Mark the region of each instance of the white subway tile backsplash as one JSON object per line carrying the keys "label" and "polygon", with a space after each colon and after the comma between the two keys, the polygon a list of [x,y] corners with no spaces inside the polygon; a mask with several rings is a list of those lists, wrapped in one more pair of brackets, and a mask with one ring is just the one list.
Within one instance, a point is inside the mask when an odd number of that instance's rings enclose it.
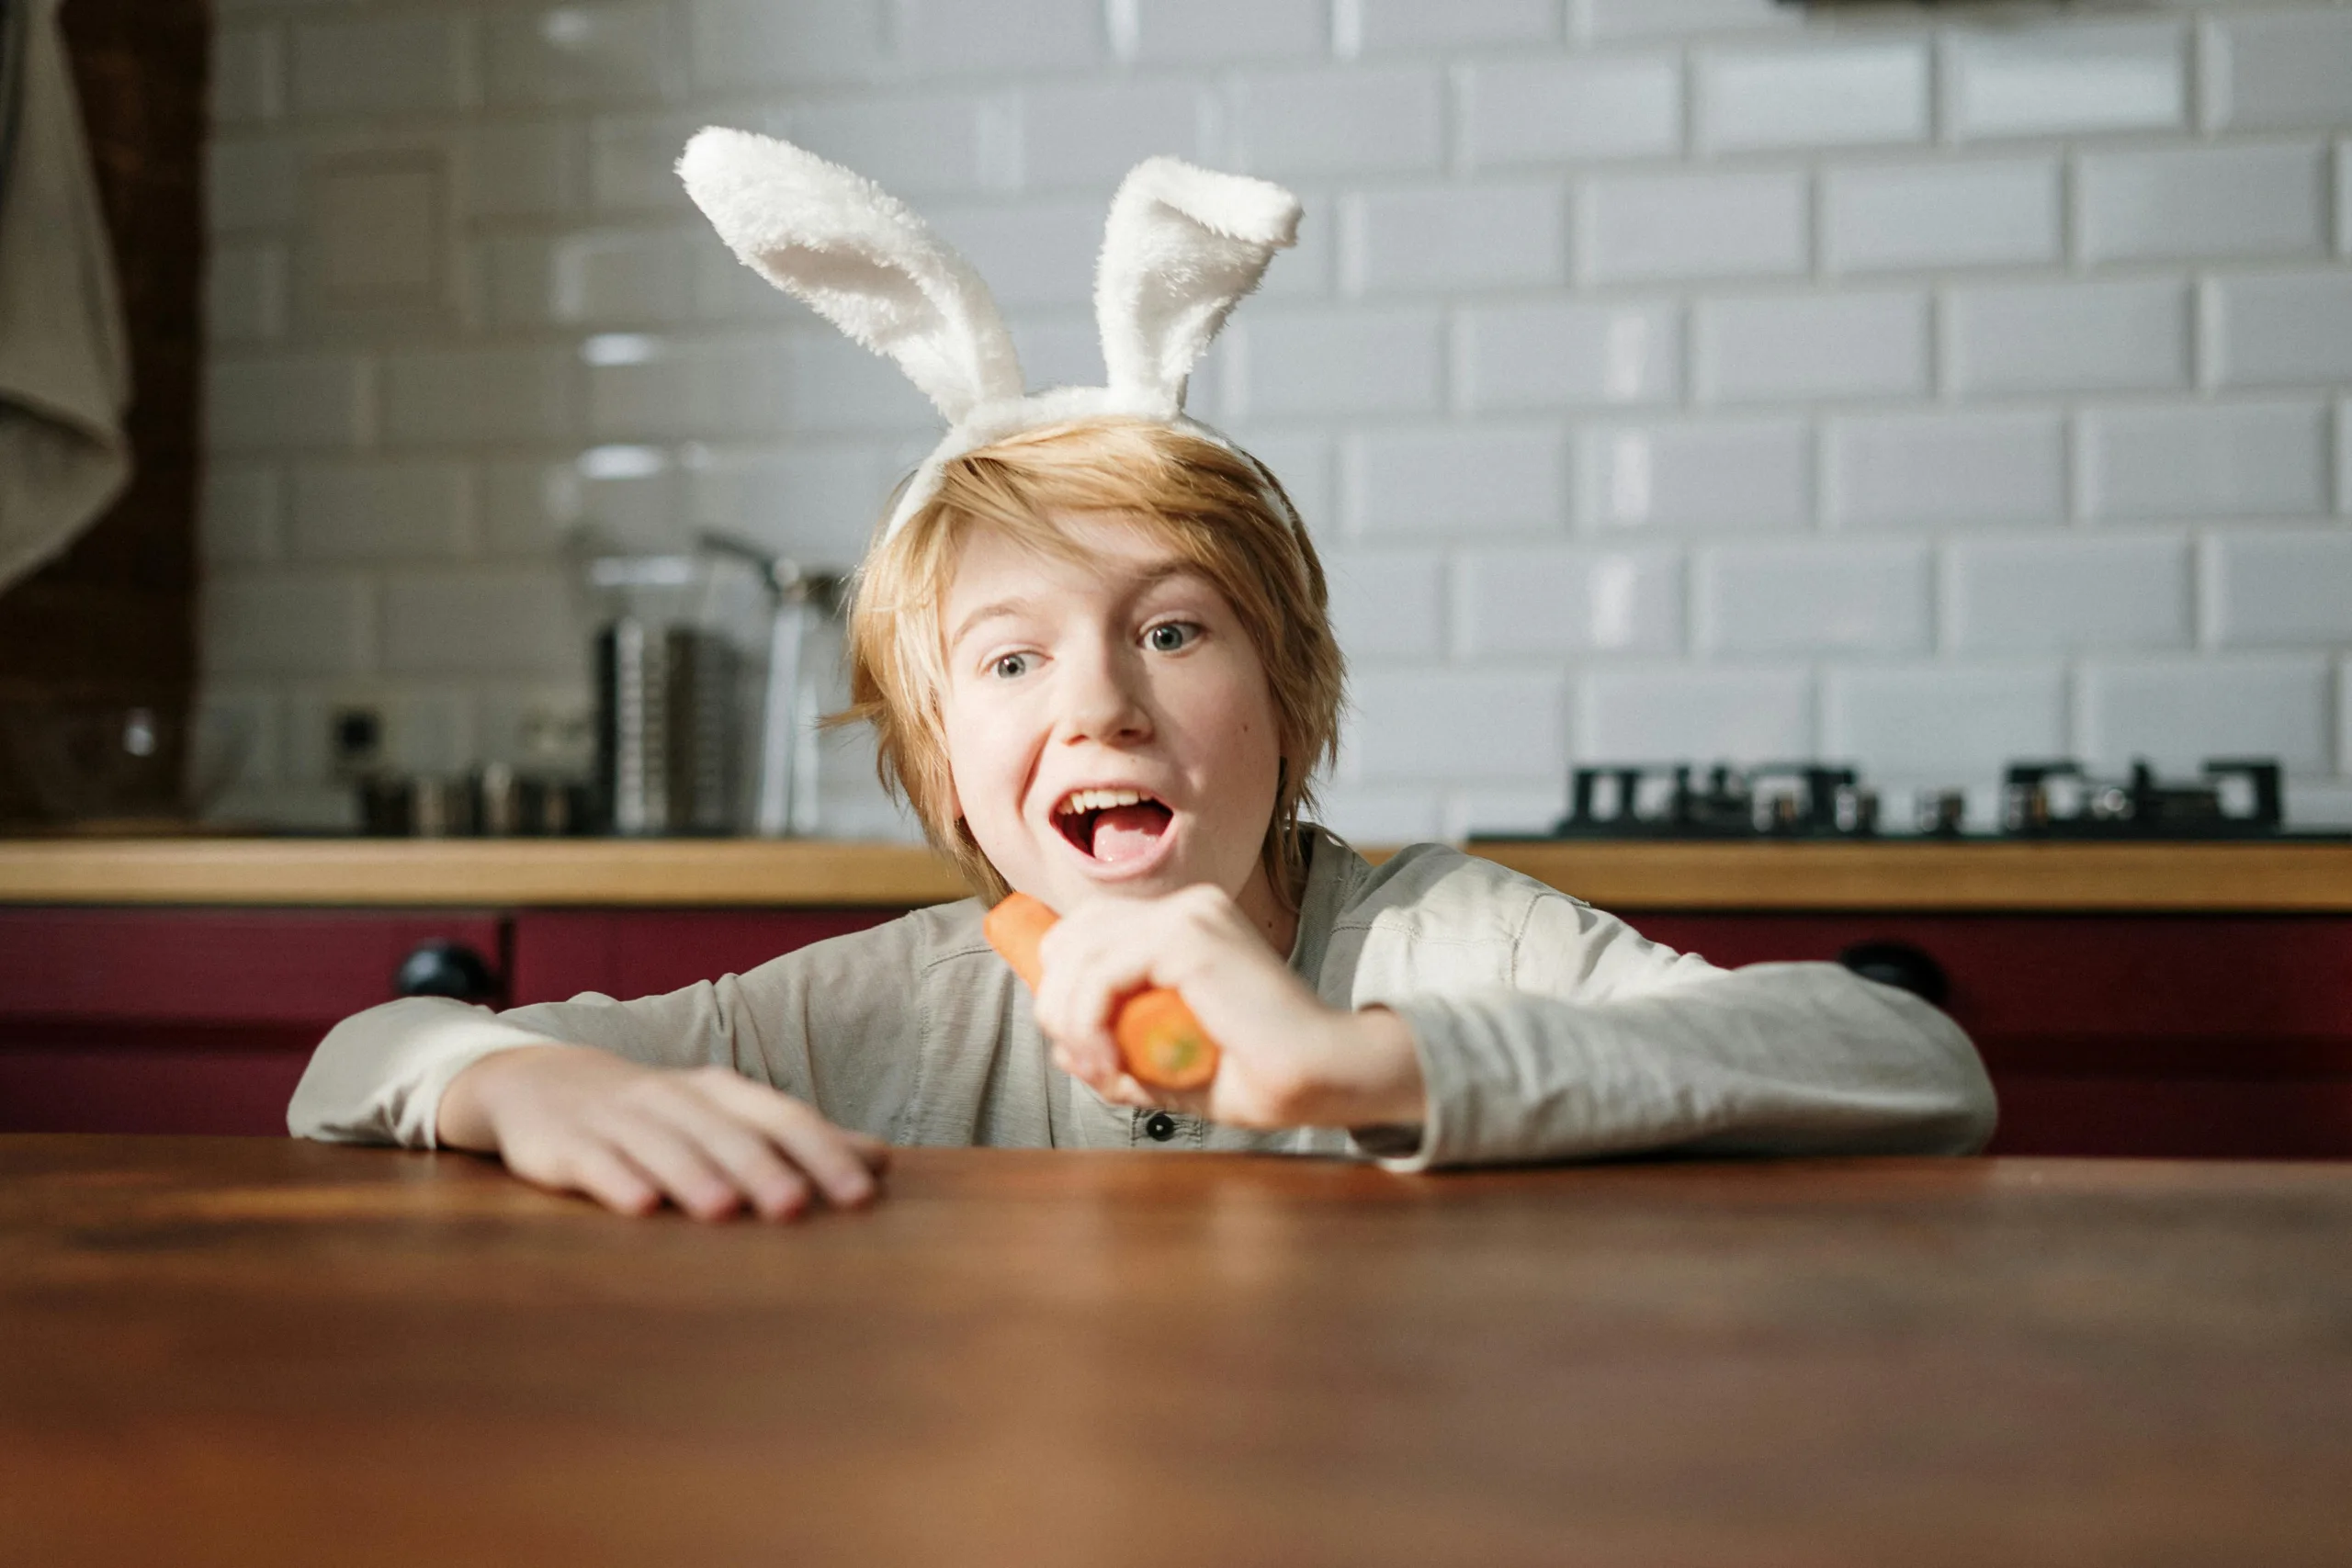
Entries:
{"label": "white subway tile backsplash", "polygon": [[1801,172],[1769,170],[1596,177],[1584,184],[1577,213],[1577,243],[1583,274],[1595,281],[1792,275],[1804,271],[1809,258],[1807,181]]}
{"label": "white subway tile backsplash", "polygon": [[2203,21],[2204,113],[2208,127],[2233,130],[2342,125],[2352,101],[2352,16],[2338,7],[2218,16]]}
{"label": "white subway tile backsplash", "polygon": [[1349,547],[1321,552],[1330,594],[1330,615],[1341,649],[1351,661],[1372,660],[1442,661],[1445,652],[1446,555],[1437,548],[1376,549]]}
{"label": "white subway tile backsplash", "polygon": [[1050,189],[1072,186],[1108,189],[1139,161],[1153,155],[1170,154],[1194,161],[1213,157],[1207,138],[1213,120],[1211,93],[1204,85],[1187,80],[1119,80],[1111,85],[1093,82],[1037,86],[1023,94],[1022,139],[1024,183],[1033,189]]}
{"label": "white subway tile backsplash", "polygon": [[204,405],[208,441],[217,449],[238,452],[272,448],[333,448],[356,446],[370,437],[373,416],[372,384],[367,361],[345,355],[309,355],[295,357],[240,360],[217,355],[207,369]]}
{"label": "white subway tile backsplash", "polygon": [[1562,300],[1468,308],[1458,316],[1456,386],[1463,407],[1474,411],[1625,405],[1672,401],[1679,393],[1682,350],[1681,316],[1675,305],[1659,301],[1590,302]]}
{"label": "white subway tile backsplash", "polygon": [[1873,39],[1858,37],[1846,40],[1816,39],[1796,47],[1728,47],[1701,51],[1694,63],[1697,141],[1709,151],[1730,152],[1919,141],[1929,132],[1929,55],[1926,38]]}
{"label": "white subway tile backsplash", "polygon": [[299,164],[294,146],[283,141],[243,141],[217,137],[206,149],[206,217],[214,234],[291,227],[300,210]]}
{"label": "white subway tile backsplash", "polygon": [[1963,394],[2170,389],[2188,385],[2190,361],[2190,290],[2185,281],[2162,278],[1986,285],[1951,288],[1946,297],[1944,315],[1945,374],[1950,386]]}
{"label": "white subway tile backsplash", "polygon": [[1445,83],[1436,68],[1384,66],[1250,75],[1233,84],[1230,108],[1231,150],[1241,170],[1276,179],[1360,173],[1407,173],[1436,170],[1443,161]]}
{"label": "white subway tile backsplash", "polygon": [[1572,32],[1577,38],[1597,41],[1690,34],[1720,30],[1778,28],[1791,30],[1802,24],[1803,17],[1777,0],[1571,0]]}
{"label": "white subway tile backsplash", "polygon": [[377,712],[382,721],[380,743],[386,766],[396,770],[444,773],[461,772],[475,757],[474,703],[468,693],[446,684],[425,685],[371,680],[300,683],[286,702],[285,777],[291,783],[334,789],[349,798],[350,791],[334,777],[330,748],[334,713],[362,704]]}
{"label": "white subway tile backsplash", "polygon": [[2339,139],[2335,145],[2335,243],[2339,254],[2352,256],[2352,139]]}
{"label": "white subway tile backsplash", "polygon": [[1279,311],[1265,307],[1227,327],[1227,343],[1238,364],[1227,394],[1227,419],[1343,414],[1435,412],[1442,405],[1444,371],[1444,322],[1435,310],[1360,307]]}
{"label": "white subway tile backsplash", "polygon": [[577,211],[586,201],[587,181],[586,133],[578,124],[565,119],[478,124],[466,134],[466,176],[462,187],[462,211],[469,217],[484,219],[549,218]]}
{"label": "white subway tile backsplash", "polygon": [[2054,263],[2061,255],[2060,168],[2055,159],[2045,157],[1913,164],[1866,164],[1826,169],[1821,185],[1823,263],[1834,272]]}
{"label": "white subway tile backsplash", "polygon": [[2335,270],[2286,274],[2222,274],[2207,280],[2203,298],[2209,378],[2221,388],[2352,384],[2352,271]]}
{"label": "white subway tile backsplash", "polygon": [[1926,393],[1929,380],[1928,299],[1922,291],[1847,292],[1702,299],[1694,312],[1697,396],[1706,400],[1729,402],[1848,398],[1906,398]]}
{"label": "white subway tile backsplash", "polygon": [[1806,525],[1813,514],[1813,444],[1810,429],[1801,419],[1717,420],[1704,423],[1587,424],[1577,429],[1575,463],[1577,522],[1587,528],[1787,529]]}
{"label": "white subway tile backsplash", "polygon": [[1923,652],[1933,641],[1932,558],[1926,544],[1805,541],[1709,545],[1695,550],[1692,566],[1694,635],[1702,652],[1763,655],[1805,652]]}
{"label": "white subway tile backsplash", "polygon": [[575,388],[578,367],[570,352],[554,348],[508,347],[417,351],[388,355],[382,363],[385,440],[397,444],[464,444],[489,441],[561,440],[575,431]]}
{"label": "white subway tile backsplash", "polygon": [[198,558],[205,567],[254,565],[277,560],[282,553],[282,485],[277,470],[265,466],[217,460],[208,463],[203,473],[198,504]]}
{"label": "white subway tile backsplash", "polygon": [[484,17],[483,48],[487,97],[492,104],[526,106],[657,99],[680,88],[684,64],[673,8],[651,0],[630,3],[525,6]]}
{"label": "white subway tile backsplash", "polygon": [[2252,145],[2084,153],[2077,163],[2075,238],[2082,257],[2090,262],[2215,258],[2312,254],[2324,250],[2324,153],[2317,145]]}
{"label": "white subway tile backsplash", "polygon": [[1354,844],[1408,844],[1433,840],[1444,835],[1443,792],[1436,786],[1366,785],[1340,781],[1325,784],[1317,792],[1320,802],[1312,818]]}
{"label": "white subway tile backsplash", "polygon": [[897,26],[900,54],[908,67],[926,75],[1059,71],[1085,68],[1105,59],[1108,47],[1102,0],[898,0]]}
{"label": "white subway tile backsplash", "polygon": [[2249,529],[2217,533],[2202,541],[2208,637],[2214,645],[2232,648],[2352,644],[2352,531],[2339,525],[2299,530]]}
{"label": "white subway tile backsplash", "polygon": [[1546,783],[1564,777],[1567,754],[1566,741],[1566,680],[1559,672],[1488,670],[1431,671],[1373,668],[1355,671],[1351,685],[1355,715],[1348,746],[1354,780],[1374,784],[1472,778]]}
{"label": "white subway tile backsplash", "polygon": [[[675,164],[688,139],[706,122],[707,117],[692,112],[597,116],[588,129],[587,181],[592,206],[606,214],[653,213],[687,220],[695,214],[675,173]],[[739,124],[739,129],[763,131],[774,130],[773,122]]]}
{"label": "white subway tile backsplash", "polygon": [[[1323,550],[1361,700],[1326,820],[1381,840],[1552,821],[1566,760],[1854,757],[1891,786],[1989,779],[2002,759],[2169,735],[2300,757],[2298,789],[2352,795],[2352,7],[2313,0],[2162,0],[2133,14],[1883,7],[1867,17],[1750,0],[225,0],[215,37],[207,284],[210,422],[200,521],[215,695],[286,722],[286,756],[243,786],[238,807],[335,827],[351,812],[322,756],[331,705],[376,702],[421,765],[517,752],[525,707],[587,701],[571,551],[583,528],[619,548],[678,548],[718,528],[820,567],[854,561],[893,483],[936,441],[940,418],[902,377],[732,260],[682,195],[673,162],[706,122],[786,136],[878,180],[970,257],[1002,302],[1032,386],[1101,380],[1091,288],[1107,196],[1152,153],[1267,175],[1299,192],[1306,222],[1193,378],[1191,403],[1280,472]],[[907,829],[847,748],[827,760],[828,829]]]}
{"label": "white subway tile backsplash", "polygon": [[1013,100],[952,93],[831,100],[794,110],[789,118],[789,138],[820,155],[848,166],[904,198],[1010,189],[1020,181],[1018,107]]}
{"label": "white subway tile backsplash", "polygon": [[2090,410],[2081,417],[2084,510],[2091,517],[2106,520],[2310,515],[2326,511],[2328,497],[2326,409],[2316,402],[2296,401],[2170,407],[2122,407]]}
{"label": "white subway tile backsplash", "polygon": [[276,26],[227,26],[220,28],[213,38],[210,107],[216,125],[274,119],[282,115],[285,106],[284,35]]}
{"label": "white subway tile backsplash", "polygon": [[1478,62],[1460,68],[1456,77],[1464,156],[1472,167],[1672,154],[1680,148],[1683,118],[1681,69],[1672,55],[1609,55],[1589,57],[1541,57]]}
{"label": "white subway tile backsplash", "polygon": [[394,675],[443,676],[529,673],[554,677],[571,676],[579,671],[585,643],[569,576],[556,565],[492,566],[479,563],[461,569],[408,569],[387,574],[383,584],[383,670]]}
{"label": "white subway tile backsplash", "polygon": [[1343,291],[1355,296],[1559,284],[1566,277],[1566,192],[1557,183],[1527,183],[1377,191],[1351,196],[1341,205]]}
{"label": "white subway tile backsplash", "polygon": [[232,245],[218,245],[209,256],[205,284],[205,323],[208,339],[213,344],[248,344],[280,338],[286,329],[288,311],[288,281],[285,247],[275,244]]}
{"label": "white subway tile backsplash", "polygon": [[1977,537],[1950,545],[1945,562],[1944,616],[1948,646],[1963,655],[1999,656],[2098,649],[2159,649],[2187,647],[2191,640],[2189,555],[2187,540],[2172,535],[2119,535],[2097,537]]}
{"label": "white subway tile backsplash", "polygon": [[373,462],[296,465],[290,471],[289,553],[295,560],[328,563],[366,563],[415,559],[449,559],[465,554],[471,537],[471,483],[469,469],[455,462]]}
{"label": "white subway tile backsplash", "polygon": [[1836,526],[1938,526],[2055,523],[2064,519],[2067,497],[2066,428],[2062,415],[2040,410],[1850,415],[1830,421],[1825,429],[1825,516]]}
{"label": "white subway tile backsplash", "polygon": [[1539,835],[1550,832],[1564,814],[1566,791],[1559,784],[1548,785],[1494,786],[1450,791],[1444,800],[1444,838],[1455,841],[1478,834]]}
{"label": "white subway tile backsplash", "polygon": [[2135,19],[2054,25],[2037,20],[2021,25],[1964,24],[1947,31],[1943,42],[1945,117],[1948,133],[1963,139],[2178,129],[2185,124],[2188,96],[2185,30],[2177,21]]}
{"label": "white subway tile backsplash", "polygon": [[884,498],[900,476],[883,448],[865,443],[802,446],[773,451],[712,450],[700,454],[688,473],[695,525],[737,534],[816,569],[848,570],[858,561],[881,515]]}
{"label": "white subway tile backsplash", "polygon": [[1987,760],[2063,756],[2067,753],[2065,682],[2059,668],[2044,664],[1940,666],[1923,663],[1833,670],[1823,680],[1824,754],[1859,766],[1867,776],[1960,781],[1984,773]]}
{"label": "white subway tile backsplash", "polygon": [[2210,757],[2276,757],[2290,772],[2319,772],[2329,767],[2329,667],[2324,657],[2312,657],[2257,656],[2091,663],[2077,677],[2082,750],[2088,763],[2100,770],[2121,770],[2142,757],[2166,772],[2191,772]]}
{"label": "white subway tile backsplash", "polygon": [[1086,307],[1092,299],[1096,254],[1102,244],[1105,203],[1098,194],[1083,197],[974,206],[939,206],[926,215],[933,229],[973,265],[1001,306],[1010,310],[1040,306]]}
{"label": "white subway tile backsplash", "polygon": [[788,83],[862,80],[879,73],[887,57],[884,0],[689,0],[686,13],[691,72],[696,85],[719,91]]}
{"label": "white subway tile backsplash", "polygon": [[897,367],[829,330],[798,334],[786,349],[790,364],[789,391],[784,406],[790,410],[793,430],[824,435],[856,434],[924,434],[924,448],[937,437],[937,412]]}
{"label": "white subway tile backsplash", "polygon": [[372,661],[375,634],[372,596],[368,580],[357,573],[273,570],[223,576],[206,582],[198,599],[199,641],[207,677],[334,675],[365,672]]}
{"label": "white subway tile backsplash", "polygon": [[796,339],[738,333],[720,338],[652,338],[646,352],[586,367],[589,430],[595,438],[611,441],[682,440],[718,436],[780,437],[792,428]]}
{"label": "white subway tile backsplash", "polygon": [[1345,443],[1342,459],[1351,532],[1361,534],[1415,534],[1442,536],[1500,530],[1555,531],[1565,526],[1566,509],[1566,441],[1557,424],[1450,426],[1388,428],[1357,434]]}
{"label": "white subway tile backsplash", "polygon": [[1672,655],[1684,650],[1684,569],[1679,550],[1656,547],[1622,548],[1540,545],[1477,547],[1459,553],[1455,581],[1455,651],[1464,659],[1600,654]]}
{"label": "white subway tile backsplash", "polygon": [[1329,53],[1332,44],[1329,0],[1106,0],[1114,48],[1122,59],[1146,64],[1201,64],[1255,59],[1311,58]]}
{"label": "white subway tile backsplash", "polygon": [[1804,670],[1757,664],[1740,668],[1672,666],[1645,669],[1589,668],[1577,681],[1574,725],[1576,759],[1590,763],[1701,761],[1767,762],[1808,757],[1817,753],[1813,682]]}
{"label": "white subway tile backsplash", "polygon": [[1448,0],[1443,6],[1430,6],[1427,0],[1334,0],[1334,29],[1338,50],[1342,55],[1436,49],[1457,45],[1548,42],[1560,37],[1559,0]]}
{"label": "white subway tile backsplash", "polygon": [[598,326],[658,326],[684,322],[694,316],[696,265],[705,238],[675,231],[587,231],[552,239],[537,235],[511,236],[489,242],[483,258],[490,321],[500,326],[525,328],[560,324]]}
{"label": "white subway tile backsplash", "polygon": [[463,107],[470,96],[469,31],[464,19],[445,15],[415,14],[298,21],[293,25],[291,58],[292,103],[299,113],[346,117],[359,114],[448,110]]}

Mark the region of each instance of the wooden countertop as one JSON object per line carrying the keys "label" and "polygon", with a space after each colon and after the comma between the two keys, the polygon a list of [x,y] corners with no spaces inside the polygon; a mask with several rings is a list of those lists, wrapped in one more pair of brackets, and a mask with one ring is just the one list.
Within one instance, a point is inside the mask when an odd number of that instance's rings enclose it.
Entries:
{"label": "wooden countertop", "polygon": [[[961,897],[967,890],[948,864],[920,847],[824,840],[385,840],[155,838],[145,840],[0,840],[0,903],[544,907],[548,906],[908,906]],[[2119,844],[1881,842],[1868,843],[1572,843],[1533,840],[1478,843],[1475,852],[1610,909],[1809,909],[2352,912],[2352,842]]]}
{"label": "wooden countertop", "polygon": [[2352,1166],[2022,1159],[1625,1164],[1404,1178],[1342,1161],[1162,1154],[905,1149],[876,1207],[777,1226],[617,1217],[524,1187],[481,1159],[254,1139],[15,1137],[0,1138],[0,1559],[10,1562],[698,1563],[709,1562],[1201,1563],[2342,1563],[2352,1522]]}

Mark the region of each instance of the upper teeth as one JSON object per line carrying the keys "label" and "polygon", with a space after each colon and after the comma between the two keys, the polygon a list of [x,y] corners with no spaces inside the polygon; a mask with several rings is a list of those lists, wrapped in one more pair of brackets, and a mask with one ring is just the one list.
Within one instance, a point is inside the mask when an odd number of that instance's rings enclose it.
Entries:
{"label": "upper teeth", "polygon": [[1067,815],[1140,804],[1147,798],[1141,792],[1126,789],[1089,789],[1075,791],[1065,798],[1057,814]]}

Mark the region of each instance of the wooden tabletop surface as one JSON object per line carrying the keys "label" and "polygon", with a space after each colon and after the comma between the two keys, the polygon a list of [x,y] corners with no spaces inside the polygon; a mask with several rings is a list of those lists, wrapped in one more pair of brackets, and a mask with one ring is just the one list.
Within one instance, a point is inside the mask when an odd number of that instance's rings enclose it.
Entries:
{"label": "wooden tabletop surface", "polygon": [[[963,897],[968,889],[947,862],[915,845],[825,840],[659,840],[179,838],[0,840],[0,903],[573,907],[911,906]],[[2025,910],[2352,912],[2352,840],[2165,843],[1868,841],[1476,841],[1470,850],[1611,910]]]}
{"label": "wooden tabletop surface", "polygon": [[11,1563],[962,1563],[2324,1564],[2352,1562],[2352,1167],[2022,1160],[1632,1165],[1406,1179],[1338,1163],[1176,1155],[907,1151],[876,1209],[782,1227],[617,1218],[528,1190],[477,1159],[251,1140],[0,1137],[0,1560]]}

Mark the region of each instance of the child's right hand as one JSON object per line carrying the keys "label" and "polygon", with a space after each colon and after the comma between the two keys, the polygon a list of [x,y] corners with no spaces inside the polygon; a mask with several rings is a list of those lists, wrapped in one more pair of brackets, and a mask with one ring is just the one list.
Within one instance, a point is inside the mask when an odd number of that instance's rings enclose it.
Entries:
{"label": "child's right hand", "polygon": [[437,1136],[444,1145],[499,1153],[514,1174],[542,1187],[582,1192],[619,1213],[643,1214],[667,1200],[699,1220],[719,1219],[746,1205],[766,1219],[793,1218],[818,1194],[837,1206],[854,1207],[872,1201],[888,1157],[888,1146],[868,1135],[832,1125],[808,1104],[718,1066],[682,1069],[647,1067],[591,1046],[548,1045],[503,1051],[476,1062],[449,1082],[437,1111]]}

